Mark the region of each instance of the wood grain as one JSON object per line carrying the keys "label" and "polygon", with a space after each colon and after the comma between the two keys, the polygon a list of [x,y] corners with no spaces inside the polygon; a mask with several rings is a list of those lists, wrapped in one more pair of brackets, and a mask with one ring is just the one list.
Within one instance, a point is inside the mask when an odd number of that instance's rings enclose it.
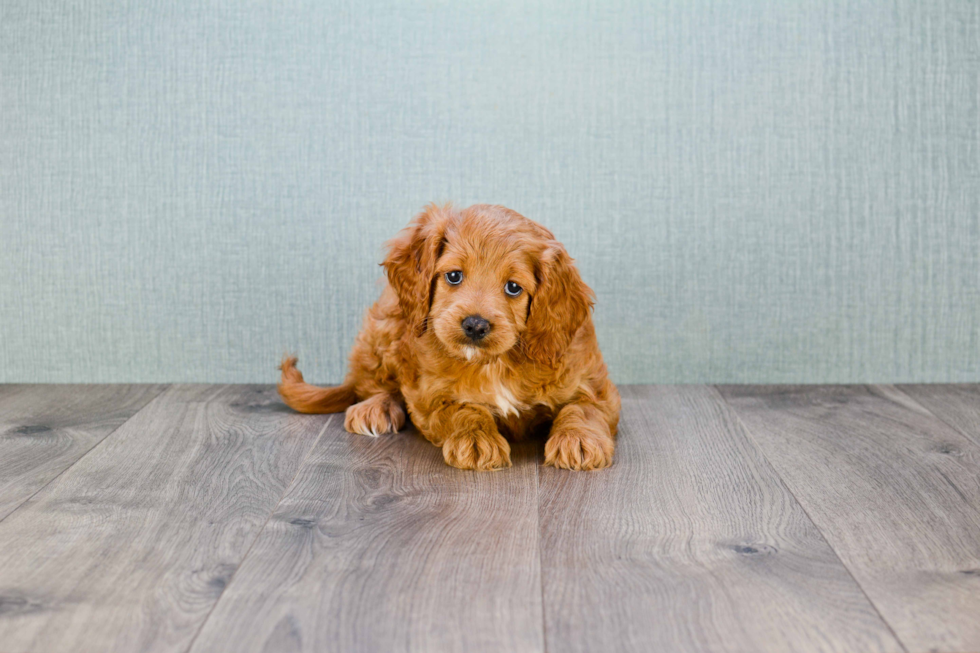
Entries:
{"label": "wood grain", "polygon": [[623,387],[623,411],[616,463],[607,472],[574,474],[551,469],[541,470],[541,548],[547,648],[554,651],[898,651],[901,647],[815,527],[754,446],[717,392],[704,386]]}
{"label": "wood grain", "polygon": [[980,447],[940,420],[915,401],[891,386],[852,386],[754,387],[720,388],[762,450],[909,651],[980,651],[980,451]]}
{"label": "wood grain", "polygon": [[0,521],[0,651],[376,651],[539,651],[654,650],[769,651],[980,650],[980,442],[980,387],[962,386],[740,387],[709,387],[626,387],[617,464],[599,473],[571,473],[540,467],[540,442],[515,446],[513,469],[479,475],[444,466],[439,451],[410,432],[378,439],[347,435],[336,417],[294,415],[281,405],[270,387],[224,386],[139,386],[0,386],[0,496],[20,505]]}
{"label": "wood grain", "polygon": [[102,443],[0,524],[0,640],[4,653],[24,651],[185,651],[330,417],[309,417],[286,412],[268,387],[174,386],[159,396]]}
{"label": "wood grain", "polygon": [[900,390],[928,409],[939,419],[953,427],[976,444],[980,446],[980,384],[921,384],[919,385],[903,385],[897,386]]}
{"label": "wood grain", "polygon": [[537,447],[526,444],[513,447],[513,467],[497,472],[462,471],[446,466],[439,451],[411,431],[375,439],[345,433],[338,421],[331,425],[222,598],[192,649],[200,653],[219,651],[541,651],[543,647],[536,504]]}
{"label": "wood grain", "polygon": [[0,520],[7,516],[39,489],[65,470],[164,390],[166,386],[156,385],[0,385]]}

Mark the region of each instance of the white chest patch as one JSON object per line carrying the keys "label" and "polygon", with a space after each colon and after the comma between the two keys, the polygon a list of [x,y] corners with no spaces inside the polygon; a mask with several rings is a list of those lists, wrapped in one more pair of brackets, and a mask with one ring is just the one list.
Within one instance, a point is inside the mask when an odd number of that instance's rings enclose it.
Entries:
{"label": "white chest patch", "polygon": [[471,378],[468,383],[455,389],[458,400],[482,404],[486,406],[497,415],[504,417],[512,415],[516,417],[528,409],[528,405],[517,398],[511,387],[507,382],[508,376],[506,370],[499,361],[491,361],[479,368],[479,375],[475,378]]}
{"label": "white chest patch", "polygon": [[502,382],[498,382],[494,388],[494,403],[502,415],[506,416],[512,413],[516,416],[519,414],[519,410],[526,407],[519,403],[511,390]]}

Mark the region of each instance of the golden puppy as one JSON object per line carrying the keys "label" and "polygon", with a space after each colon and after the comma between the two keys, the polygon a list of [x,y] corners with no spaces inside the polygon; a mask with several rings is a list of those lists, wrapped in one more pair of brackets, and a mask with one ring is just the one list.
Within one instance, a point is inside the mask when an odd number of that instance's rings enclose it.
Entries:
{"label": "golden puppy", "polygon": [[378,301],[369,310],[350,357],[349,372],[342,386],[321,388],[305,384],[293,358],[283,361],[279,392],[288,406],[305,413],[346,412],[345,427],[349,432],[375,436],[400,430],[405,422],[405,409],[423,435],[442,450],[446,463],[462,469],[492,470],[511,465],[509,440],[520,440],[541,424],[552,423],[545,448],[545,463],[562,469],[591,470],[611,465],[621,400],[607,373],[591,321],[592,292],[580,277],[568,253],[548,229],[502,206],[476,205],[463,210],[430,205],[388,244],[389,252],[383,264],[389,280]]}

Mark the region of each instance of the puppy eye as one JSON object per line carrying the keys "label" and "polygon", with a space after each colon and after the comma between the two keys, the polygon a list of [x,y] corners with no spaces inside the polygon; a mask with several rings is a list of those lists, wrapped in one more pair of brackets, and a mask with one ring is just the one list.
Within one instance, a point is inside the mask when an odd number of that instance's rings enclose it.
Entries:
{"label": "puppy eye", "polygon": [[451,285],[458,285],[462,282],[463,276],[462,272],[458,270],[454,271],[446,272],[445,277],[446,281]]}
{"label": "puppy eye", "polygon": [[519,296],[523,290],[521,286],[516,283],[512,281],[508,281],[505,285],[505,292],[508,296],[515,297]]}

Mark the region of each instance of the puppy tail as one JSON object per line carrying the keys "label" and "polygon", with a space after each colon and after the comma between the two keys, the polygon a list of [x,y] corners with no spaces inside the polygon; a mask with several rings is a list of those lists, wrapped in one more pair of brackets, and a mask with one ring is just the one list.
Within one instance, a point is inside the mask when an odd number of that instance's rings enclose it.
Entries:
{"label": "puppy tail", "polygon": [[305,383],[302,373],[295,366],[297,357],[285,357],[279,368],[282,372],[281,379],[277,387],[279,393],[286,405],[299,412],[309,414],[332,413],[341,412],[358,401],[353,386],[348,384],[327,388],[318,387]]}

